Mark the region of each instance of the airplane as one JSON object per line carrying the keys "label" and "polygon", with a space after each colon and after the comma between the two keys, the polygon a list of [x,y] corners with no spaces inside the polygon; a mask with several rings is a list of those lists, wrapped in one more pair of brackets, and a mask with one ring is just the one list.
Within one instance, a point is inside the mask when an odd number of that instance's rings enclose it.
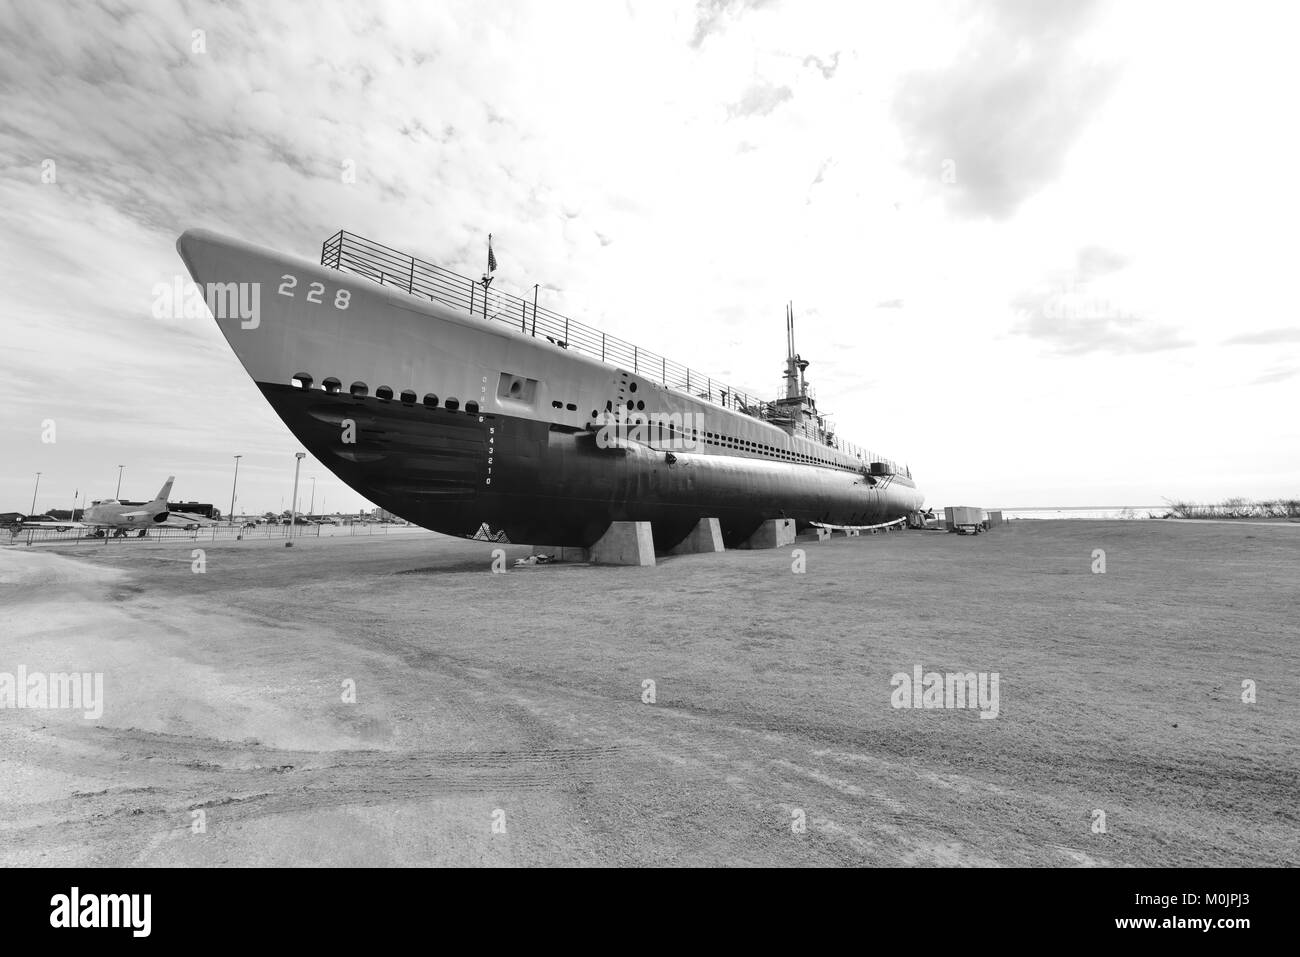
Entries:
{"label": "airplane", "polygon": [[94,502],[83,514],[83,524],[96,530],[97,534],[111,529],[115,537],[124,536],[129,529],[140,528],[139,537],[146,537],[148,526],[166,524],[169,516],[167,502],[175,477],[170,476],[152,501],[139,506],[126,506],[113,499]]}
{"label": "airplane", "polygon": [[81,522],[21,522],[17,530],[29,528],[51,528],[62,530],[77,528],[93,529],[95,537],[103,537],[110,529],[115,537],[123,537],[131,530],[138,529],[138,537],[145,537],[149,528],[163,526],[193,529],[213,522],[205,517],[188,513],[169,511],[167,502],[175,477],[170,475],[153,500],[138,506],[124,505],[115,499],[97,501],[84,511]]}

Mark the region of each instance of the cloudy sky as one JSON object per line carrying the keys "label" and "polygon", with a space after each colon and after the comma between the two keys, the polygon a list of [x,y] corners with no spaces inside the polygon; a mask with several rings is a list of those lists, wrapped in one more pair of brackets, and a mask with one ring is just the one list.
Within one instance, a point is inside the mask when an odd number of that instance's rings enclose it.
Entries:
{"label": "cloudy sky", "polygon": [[[784,352],[783,303],[792,298],[810,381],[844,437],[909,463],[931,502],[995,506],[1129,504],[1300,495],[1300,321],[1295,300],[1300,184],[1294,43],[1300,8],[1284,3],[1007,3],[713,2],[372,3],[0,3],[0,276],[3,280],[0,510],[28,510],[35,472],[43,472],[38,510],[70,506],[75,490],[108,497],[124,464],[123,497],[147,498],[174,472],[177,497],[228,505],[233,454],[241,454],[239,510],[287,508],[296,446],[208,319],[153,319],[153,286],[185,275],[173,243],[183,229],[200,225],[314,259],[325,237],[344,227],[460,271],[478,274],[489,230],[500,265],[497,287],[521,293],[542,282],[542,303],[759,394],[777,394]],[[319,508],[355,510],[362,501],[309,457]]]}

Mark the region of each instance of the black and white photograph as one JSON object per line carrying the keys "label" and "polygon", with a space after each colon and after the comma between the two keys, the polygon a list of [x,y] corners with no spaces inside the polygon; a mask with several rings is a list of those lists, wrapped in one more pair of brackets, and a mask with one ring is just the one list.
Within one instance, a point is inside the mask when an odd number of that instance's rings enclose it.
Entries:
{"label": "black and white photograph", "polygon": [[0,0],[0,366],[0,869],[66,880],[33,920],[44,926],[150,936],[148,901],[118,892],[108,874],[349,869],[900,869],[1017,869],[1030,885],[1070,871],[1159,870],[1089,912],[1116,937],[1158,927],[1248,941],[1252,903],[1229,876],[1299,864],[1300,323],[1295,294],[1300,213],[1299,10],[1294,4],[1094,0],[500,0],[49,0]]}

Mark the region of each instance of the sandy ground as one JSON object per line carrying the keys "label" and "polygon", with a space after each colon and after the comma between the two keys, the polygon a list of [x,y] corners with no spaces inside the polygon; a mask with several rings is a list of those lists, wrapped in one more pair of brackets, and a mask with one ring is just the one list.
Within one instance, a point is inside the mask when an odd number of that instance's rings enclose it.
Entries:
{"label": "sandy ground", "polygon": [[[421,533],[381,538],[205,543],[206,572],[193,573],[190,542],[0,548],[0,670],[103,672],[106,707],[97,721],[69,711],[0,709],[0,865],[473,864],[516,865],[1275,865],[1300,863],[1297,642],[1300,601],[1300,528],[1200,523],[1023,521],[972,538],[925,531],[801,542],[808,572],[792,574],[790,549],[662,559],[655,569],[544,566],[491,574],[490,546]],[[890,675],[924,669],[1000,673],[1000,715],[892,708]],[[1241,702],[1242,679],[1257,682],[1258,703]],[[1106,574],[1091,573],[1095,548],[1106,550]],[[655,681],[656,702],[642,702],[644,680]],[[356,682],[356,703],[342,701],[345,681]],[[1105,811],[1106,833],[1094,833],[1095,810]]]}

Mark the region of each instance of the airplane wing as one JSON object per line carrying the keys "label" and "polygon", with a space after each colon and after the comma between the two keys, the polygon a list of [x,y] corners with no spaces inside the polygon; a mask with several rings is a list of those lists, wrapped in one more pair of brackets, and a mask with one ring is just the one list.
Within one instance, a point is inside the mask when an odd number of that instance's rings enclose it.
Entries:
{"label": "airplane wing", "polygon": [[80,522],[22,522],[13,526],[17,529],[46,528],[64,530],[93,527]]}

